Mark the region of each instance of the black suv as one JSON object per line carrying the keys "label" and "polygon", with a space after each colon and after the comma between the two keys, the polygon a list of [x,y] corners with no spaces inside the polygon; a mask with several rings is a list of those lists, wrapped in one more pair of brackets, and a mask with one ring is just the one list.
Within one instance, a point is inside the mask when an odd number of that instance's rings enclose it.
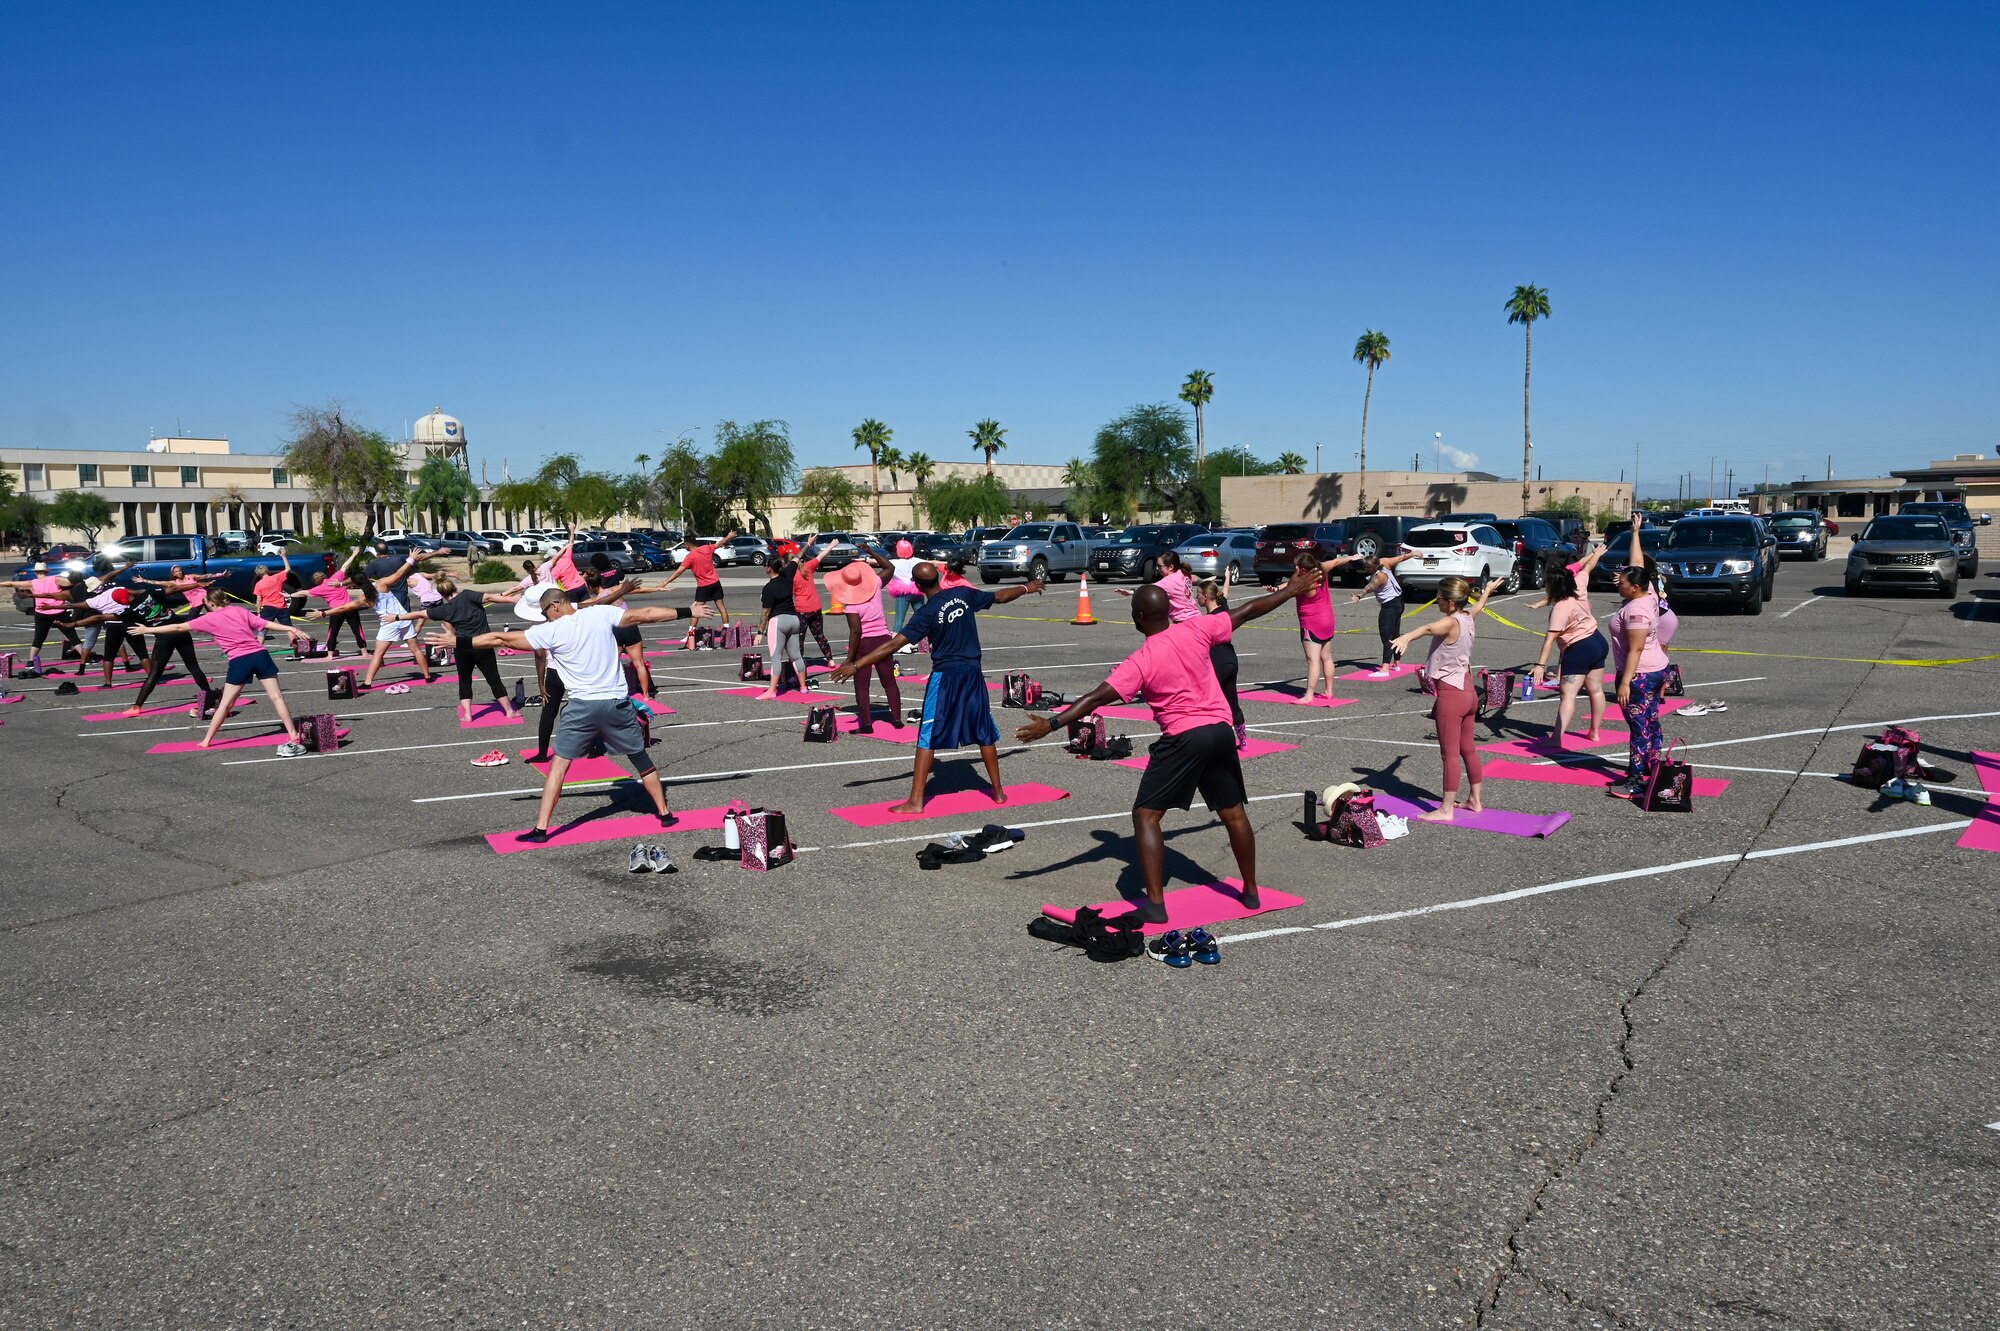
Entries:
{"label": "black suv", "polygon": [[1532,517],[1491,523],[1515,551],[1522,574],[1522,586],[1533,588],[1545,587],[1551,570],[1575,562],[1582,555],[1577,545],[1564,537],[1563,533],[1549,520]]}
{"label": "black suv", "polygon": [[1298,553],[1311,549],[1322,562],[1344,553],[1348,534],[1348,526],[1344,522],[1270,524],[1263,529],[1256,546],[1253,569],[1255,575],[1262,584],[1270,586],[1289,579],[1295,570],[1295,559]]}
{"label": "black suv", "polygon": [[1978,571],[1977,537],[1975,525],[1967,507],[1963,502],[1932,501],[1905,502],[1898,507],[1898,515],[1938,517],[1950,528],[1953,544],[1959,555],[1959,574],[1961,578],[1976,576]]}
{"label": "black suv", "polygon": [[1088,568],[1091,576],[1107,582],[1117,577],[1132,577],[1151,583],[1158,575],[1158,559],[1161,554],[1178,547],[1181,543],[1206,531],[1202,525],[1190,523],[1144,524],[1127,527],[1109,542],[1091,549]]}
{"label": "black suv", "polygon": [[1723,599],[1748,614],[1760,614],[1774,593],[1778,560],[1776,539],[1769,534],[1760,520],[1751,516],[1686,517],[1673,525],[1655,557],[1666,584],[1670,599],[1676,603]]}

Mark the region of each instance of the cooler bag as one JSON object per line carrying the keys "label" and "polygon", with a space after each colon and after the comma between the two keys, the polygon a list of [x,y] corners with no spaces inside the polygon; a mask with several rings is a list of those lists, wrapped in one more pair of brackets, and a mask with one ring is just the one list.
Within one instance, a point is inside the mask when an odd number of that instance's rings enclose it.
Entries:
{"label": "cooler bag", "polygon": [[1112,738],[1107,724],[1098,717],[1090,716],[1069,723],[1066,750],[1078,758],[1087,759],[1102,759],[1108,755]]}
{"label": "cooler bag", "polygon": [[306,641],[302,644],[294,640],[292,647],[293,654],[292,659],[301,660],[326,657],[327,649],[323,647],[317,639],[308,637]]}
{"label": "cooler bag", "polygon": [[331,714],[318,714],[301,718],[298,724],[301,740],[309,752],[324,753],[336,752],[339,746],[339,732],[335,716]]}
{"label": "cooler bag", "polygon": [[12,652],[0,653],[0,678],[11,678],[14,673],[16,654]]}
{"label": "cooler bag", "polygon": [[836,709],[830,705],[809,707],[804,733],[805,742],[824,743],[834,743],[839,737]]}
{"label": "cooler bag", "polygon": [[1498,712],[1506,709],[1512,699],[1517,675],[1515,671],[1496,671],[1481,669],[1478,674],[1481,709]]}
{"label": "cooler bag", "polygon": [[1332,810],[1325,839],[1344,845],[1371,848],[1384,844],[1385,840],[1380,827],[1372,791],[1364,790],[1342,796]]}
{"label": "cooler bag", "polygon": [[763,657],[755,652],[743,654],[740,659],[739,670],[739,681],[765,681],[769,678]]}
{"label": "cooler bag", "polygon": [[1654,812],[1693,812],[1692,784],[1694,777],[1691,765],[1673,758],[1674,752],[1681,742],[1677,739],[1654,766],[1635,802],[1643,809]]}
{"label": "cooler bag", "polygon": [[767,810],[740,815],[737,820],[741,845],[741,863],[744,868],[756,871],[766,871],[792,861],[794,855],[784,815],[781,811]]}
{"label": "cooler bag", "polygon": [[327,696],[329,700],[352,700],[356,694],[356,684],[355,671],[351,668],[329,669],[326,673],[326,682]]}

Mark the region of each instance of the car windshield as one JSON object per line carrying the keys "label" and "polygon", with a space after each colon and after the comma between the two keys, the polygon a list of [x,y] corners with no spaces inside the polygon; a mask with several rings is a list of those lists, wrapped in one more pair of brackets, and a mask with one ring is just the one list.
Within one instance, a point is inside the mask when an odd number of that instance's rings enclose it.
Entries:
{"label": "car windshield", "polygon": [[1750,523],[1741,521],[1681,520],[1671,529],[1666,540],[1666,549],[1673,550],[1715,548],[1746,549],[1755,548],[1758,544],[1754,529]]}
{"label": "car windshield", "polygon": [[1899,510],[1899,515],[1928,515],[1950,520],[1970,522],[1969,512],[1964,504],[1952,502],[1916,502],[1903,504]]}
{"label": "car windshield", "polygon": [[1051,538],[1053,531],[1053,525],[1048,523],[1029,523],[1015,527],[1003,538],[1021,541],[1045,541]]}
{"label": "car windshield", "polygon": [[1308,526],[1295,524],[1279,524],[1265,527],[1264,540],[1269,543],[1284,544],[1296,540],[1308,539],[1312,531]]}
{"label": "car windshield", "polygon": [[1814,525],[1815,519],[1808,515],[1778,515],[1772,519],[1772,527],[1782,530],[1798,530],[1808,528]]}
{"label": "car windshield", "polygon": [[1948,526],[1940,518],[1913,516],[1880,517],[1871,522],[1859,538],[1863,541],[1918,541],[1925,540],[1948,541],[1950,537]]}
{"label": "car windshield", "polygon": [[1122,531],[1113,539],[1113,543],[1123,545],[1147,544],[1158,540],[1163,529],[1156,525],[1130,527]]}
{"label": "car windshield", "polygon": [[1405,542],[1414,548],[1425,549],[1435,548],[1440,549],[1468,542],[1472,539],[1465,530],[1460,528],[1429,528],[1414,530],[1408,534]]}

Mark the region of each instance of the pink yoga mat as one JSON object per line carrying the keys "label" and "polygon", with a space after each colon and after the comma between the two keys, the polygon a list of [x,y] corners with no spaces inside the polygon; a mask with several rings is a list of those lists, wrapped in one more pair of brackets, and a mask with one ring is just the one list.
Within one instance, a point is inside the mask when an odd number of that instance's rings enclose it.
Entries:
{"label": "pink yoga mat", "polygon": [[1113,719],[1150,722],[1154,722],[1155,718],[1151,708],[1147,706],[1112,705],[1098,707],[1092,715]]}
{"label": "pink yoga mat", "polygon": [[559,824],[552,828],[550,840],[542,843],[525,843],[516,839],[526,828],[485,835],[490,847],[499,855],[625,839],[648,839],[671,833],[720,830],[723,825],[725,808],[718,806],[713,808],[678,811],[678,820],[670,827],[661,829],[658,819],[652,814],[590,819],[569,824]]}
{"label": "pink yoga mat", "polygon": [[1400,663],[1390,667],[1386,678],[1378,678],[1368,670],[1361,670],[1338,676],[1342,680],[1375,683],[1384,683],[1414,675],[1421,671],[1422,666],[1409,663]]}
{"label": "pink yoga mat", "polygon": [[987,791],[959,791],[930,796],[921,814],[897,814],[889,811],[902,800],[832,809],[828,812],[856,826],[873,827],[946,817],[1002,815],[1016,808],[1052,802],[1068,798],[1068,792],[1039,783],[1019,783],[1007,787],[1008,804],[996,805]]}
{"label": "pink yoga mat", "polygon": [[[913,746],[919,737],[919,728],[914,725],[895,725],[878,718],[874,722],[871,732],[860,737]],[[843,734],[858,734],[859,719],[850,712],[841,712],[836,719],[837,728]],[[805,721],[801,718],[802,727]]]}
{"label": "pink yoga mat", "polygon": [[[180,703],[145,708],[138,713],[138,718],[166,715],[177,715],[186,716],[190,710],[190,703]],[[85,713],[83,720],[91,722],[103,722],[137,718],[128,717],[126,712]],[[249,696],[240,696],[236,704],[237,709],[256,703],[257,699]]]}
{"label": "pink yoga mat", "polygon": [[514,726],[524,724],[523,717],[518,713],[511,717],[504,714],[497,704],[489,704],[483,707],[474,709],[470,722],[460,721],[460,730]]}
{"label": "pink yoga mat", "polygon": [[1479,746],[1481,752],[1510,757],[1545,758],[1568,752],[1587,752],[1592,749],[1623,746],[1629,743],[1629,732],[1619,729],[1615,731],[1607,730],[1601,739],[1594,744],[1587,742],[1583,734],[1572,732],[1566,734],[1560,747],[1549,739],[1513,740]]}
{"label": "pink yoga mat", "polygon": [[[100,684],[79,685],[79,692],[93,692],[111,690],[138,689],[143,683],[143,678],[112,684],[108,686]],[[157,687],[168,687],[191,686],[194,680],[185,676],[165,676],[159,682]]]}
{"label": "pink yoga mat", "polygon": [[[288,737],[282,729],[275,733],[253,736],[220,737],[204,751],[196,740],[158,744],[145,751],[149,754],[175,754],[213,752],[226,749],[273,748],[288,742]],[[337,728],[337,735],[344,740],[350,732],[345,728]]]}
{"label": "pink yoga mat", "polygon": [[1330,701],[1316,700],[1309,704],[1301,702],[1302,693],[1292,693],[1267,689],[1254,689],[1239,691],[1239,700],[1248,702],[1279,703],[1331,708],[1350,704],[1359,700],[1348,698],[1335,698]]}
{"label": "pink yoga mat", "polygon": [[[571,761],[565,773],[564,784],[599,780],[636,779],[629,768],[609,757],[591,757]],[[531,768],[546,776],[551,763],[529,763]],[[521,749],[517,755],[525,761],[537,751],[533,749]]]}
{"label": "pink yoga mat", "polygon": [[[1303,898],[1266,886],[1260,888],[1260,907],[1256,910],[1245,908],[1240,899],[1241,880],[1225,879],[1220,882],[1171,890],[1164,893],[1163,900],[1167,908],[1168,922],[1161,924],[1146,923],[1142,927],[1144,934],[1155,935],[1177,929],[1183,930],[1304,905]],[[1097,909],[1107,917],[1117,917],[1136,909],[1135,904],[1122,898],[1111,902],[1097,903]],[[1063,923],[1074,923],[1077,909],[1044,904],[1042,914]]]}
{"label": "pink yoga mat", "polygon": [[[718,690],[725,695],[785,704],[804,705],[840,705],[844,700],[851,703],[852,693],[848,690],[812,692],[794,690],[781,693],[772,699],[760,699],[764,687],[760,686]],[[872,698],[880,689],[870,689]]]}
{"label": "pink yoga mat", "polygon": [[1973,757],[1974,767],[1982,786],[1991,798],[1956,843],[1960,847],[1988,851],[2000,851],[2000,753],[1974,752]]}
{"label": "pink yoga mat", "polygon": [[[1238,755],[1240,760],[1250,759],[1274,753],[1297,749],[1297,745],[1278,742],[1252,737]],[[1114,765],[1145,771],[1150,759],[1149,755],[1114,761]]]}
{"label": "pink yoga mat", "polygon": [[[1623,777],[1622,770],[1615,772],[1601,768],[1558,765],[1531,765],[1502,760],[1484,763],[1484,776],[1489,779],[1518,780],[1598,788],[1607,787]],[[1693,783],[1694,795],[1706,797],[1720,796],[1728,787],[1728,780],[1696,777]]]}
{"label": "pink yoga mat", "polygon": [[[1475,813],[1460,808],[1452,821],[1440,826],[1459,827],[1524,837],[1547,837],[1568,822],[1572,816],[1568,811],[1542,815],[1488,808]],[[1435,800],[1407,801],[1378,791],[1375,795],[1376,810],[1410,819],[1414,824],[1422,815],[1440,807]]]}
{"label": "pink yoga mat", "polygon": [[[425,681],[415,672],[395,678],[378,678],[375,684],[364,691],[378,691],[392,684],[408,684],[411,688],[448,682],[455,682],[456,674],[446,675],[441,668],[435,672],[429,681]],[[357,684],[358,690],[362,687]]]}

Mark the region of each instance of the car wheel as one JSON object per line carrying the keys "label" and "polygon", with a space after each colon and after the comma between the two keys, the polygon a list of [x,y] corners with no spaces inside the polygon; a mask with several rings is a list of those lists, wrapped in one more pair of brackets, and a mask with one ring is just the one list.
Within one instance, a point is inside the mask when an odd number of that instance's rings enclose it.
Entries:
{"label": "car wheel", "polygon": [[1242,567],[1240,562],[1232,562],[1228,567],[1225,575],[1228,581],[1234,582],[1242,580]]}
{"label": "car wheel", "polygon": [[1048,581],[1048,565],[1046,560],[1038,556],[1031,561],[1028,572],[1028,581]]}
{"label": "car wheel", "polygon": [[1356,539],[1353,553],[1359,558],[1363,559],[1378,556],[1382,550],[1378,537],[1372,533],[1365,533]]}
{"label": "car wheel", "polygon": [[1959,582],[1956,578],[1948,583],[1941,584],[1938,590],[1941,596],[1948,600],[1956,600],[1958,592]]}
{"label": "car wheel", "polygon": [[751,557],[751,563],[762,566],[767,563],[767,557],[763,552],[754,552]]}
{"label": "car wheel", "polygon": [[1862,584],[1856,579],[1848,576],[1844,581],[1844,591],[1847,596],[1858,596],[1862,594]]}
{"label": "car wheel", "polygon": [[1502,583],[1500,589],[1503,594],[1512,594],[1520,590],[1522,583],[1522,575],[1519,561],[1517,560]]}
{"label": "car wheel", "polygon": [[1158,568],[1156,560],[1149,557],[1142,564],[1139,573],[1140,582],[1150,583],[1156,580],[1158,576]]}
{"label": "car wheel", "polygon": [[1753,589],[1751,593],[1740,607],[1743,612],[1750,615],[1762,615],[1767,598],[1757,589]]}
{"label": "car wheel", "polygon": [[999,581],[999,575],[995,574],[990,574],[982,571],[980,576],[983,584],[991,585]]}

